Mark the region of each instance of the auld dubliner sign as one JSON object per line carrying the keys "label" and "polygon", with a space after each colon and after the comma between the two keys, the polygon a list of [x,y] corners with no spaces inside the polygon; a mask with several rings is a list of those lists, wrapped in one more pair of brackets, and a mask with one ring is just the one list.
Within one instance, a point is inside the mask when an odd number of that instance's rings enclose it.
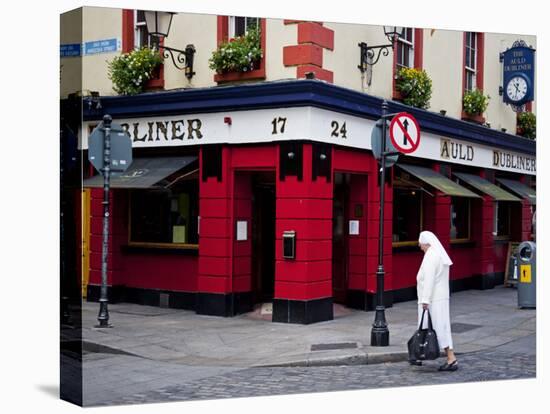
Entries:
{"label": "auld dubliner sign", "polygon": [[[231,111],[220,113],[206,113],[174,115],[170,116],[121,119],[115,120],[130,136],[133,148],[148,148],[178,146],[194,146],[208,144],[238,144],[261,143],[300,140],[320,142],[373,151],[370,138],[376,121],[324,109],[312,107],[294,107],[241,111]],[[495,147],[441,136],[428,132],[422,132],[422,138],[414,152],[406,156],[465,165],[534,175],[536,163],[534,155],[512,152]],[[99,122],[86,122],[80,134],[80,147],[87,150],[89,133]],[[232,119],[230,124],[225,122],[226,117]]]}

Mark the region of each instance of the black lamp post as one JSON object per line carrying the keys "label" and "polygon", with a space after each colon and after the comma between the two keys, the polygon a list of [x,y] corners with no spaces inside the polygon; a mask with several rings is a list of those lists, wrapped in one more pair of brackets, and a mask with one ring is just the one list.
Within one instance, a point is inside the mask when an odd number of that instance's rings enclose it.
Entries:
{"label": "black lamp post", "polygon": [[144,13],[148,32],[153,43],[157,48],[162,49],[164,58],[166,59],[170,57],[175,67],[185,71],[185,76],[189,79],[191,79],[195,73],[193,70],[194,55],[196,51],[194,45],[190,44],[186,46],[185,50],[181,50],[162,45],[160,43],[160,39],[168,37],[172,22],[172,18],[175,13],[171,12],[145,11]]}
{"label": "black lamp post", "polygon": [[[382,45],[369,46],[364,42],[359,43],[360,51],[360,64],[358,67],[362,73],[366,71],[368,65],[375,65],[380,58],[381,54],[384,56],[388,56],[389,52],[389,48],[393,49],[395,45],[396,40],[403,35],[404,28],[397,26],[384,26],[384,33],[390,43]],[[376,49],[378,53],[376,56]]]}

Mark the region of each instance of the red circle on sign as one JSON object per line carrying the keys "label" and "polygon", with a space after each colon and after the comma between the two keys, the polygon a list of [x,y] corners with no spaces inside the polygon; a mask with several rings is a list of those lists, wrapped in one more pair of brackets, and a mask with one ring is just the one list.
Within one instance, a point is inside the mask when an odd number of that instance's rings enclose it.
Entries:
{"label": "red circle on sign", "polygon": [[[418,148],[420,141],[420,128],[418,123],[416,119],[410,114],[405,112],[401,112],[394,117],[390,123],[390,137],[391,141],[395,148],[401,152],[406,154],[414,152]],[[412,148],[404,148],[399,145],[396,141],[393,134],[393,128],[396,123],[403,132],[408,141]],[[412,122],[416,129],[417,134],[416,135],[417,137],[416,142],[414,142],[403,125],[399,119],[404,117],[408,119]]]}

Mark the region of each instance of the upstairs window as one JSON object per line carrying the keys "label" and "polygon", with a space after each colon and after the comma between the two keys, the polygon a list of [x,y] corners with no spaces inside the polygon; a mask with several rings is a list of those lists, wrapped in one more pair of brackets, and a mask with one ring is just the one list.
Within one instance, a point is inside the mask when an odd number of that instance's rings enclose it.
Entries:
{"label": "upstairs window", "polygon": [[464,54],[465,52],[464,81],[465,81],[464,85],[465,91],[471,91],[477,87],[476,79],[478,66],[478,34],[471,32],[466,32],[465,35]]}
{"label": "upstairs window", "polygon": [[246,17],[230,16],[229,19],[228,38],[234,38],[245,35],[247,31],[253,28],[258,28],[260,19],[255,17]]}
{"label": "upstairs window", "polygon": [[414,29],[410,28],[405,28],[402,36],[399,37],[396,42],[396,73],[402,68],[413,68],[415,63],[414,60]]}
{"label": "upstairs window", "polygon": [[145,15],[143,10],[138,10],[134,13],[135,17],[134,25],[135,31],[134,42],[134,46],[137,50],[143,47],[149,47],[151,46],[149,38],[149,34],[146,23],[145,19]]}

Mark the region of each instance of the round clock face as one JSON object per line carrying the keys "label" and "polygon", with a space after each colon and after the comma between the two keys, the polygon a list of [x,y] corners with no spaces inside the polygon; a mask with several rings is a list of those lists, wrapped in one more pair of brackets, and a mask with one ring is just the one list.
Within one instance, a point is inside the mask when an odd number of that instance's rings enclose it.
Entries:
{"label": "round clock face", "polygon": [[523,77],[519,76],[514,76],[516,77],[511,78],[508,83],[506,89],[506,93],[508,97],[511,101],[518,102],[525,98],[526,94],[527,96],[528,88],[527,81]]}

